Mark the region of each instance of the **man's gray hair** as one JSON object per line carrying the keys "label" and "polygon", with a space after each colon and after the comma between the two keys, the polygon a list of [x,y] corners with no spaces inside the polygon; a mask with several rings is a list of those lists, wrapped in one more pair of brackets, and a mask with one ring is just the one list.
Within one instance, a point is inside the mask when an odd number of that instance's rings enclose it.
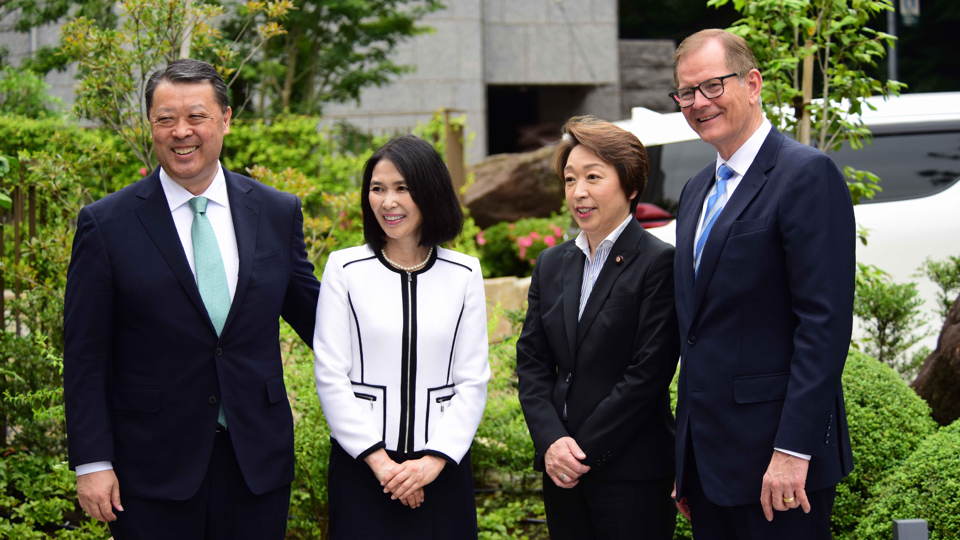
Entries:
{"label": "man's gray hair", "polygon": [[210,64],[202,61],[191,59],[179,59],[172,62],[166,67],[155,72],[148,81],[145,92],[146,109],[148,116],[152,107],[154,91],[161,82],[178,83],[200,83],[209,81],[213,88],[215,97],[224,114],[229,106],[229,96],[226,84],[215,68]]}

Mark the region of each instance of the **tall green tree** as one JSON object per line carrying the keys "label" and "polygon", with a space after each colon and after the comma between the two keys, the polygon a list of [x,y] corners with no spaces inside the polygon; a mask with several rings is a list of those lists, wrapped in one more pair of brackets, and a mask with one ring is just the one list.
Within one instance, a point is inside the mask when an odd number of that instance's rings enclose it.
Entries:
{"label": "tall green tree", "polygon": [[92,19],[81,16],[70,21],[62,28],[61,47],[66,59],[80,63],[75,108],[79,117],[97,121],[117,133],[140,161],[150,170],[155,166],[150,126],[143,109],[146,84],[152,73],[161,66],[179,58],[207,53],[214,58],[214,64],[229,85],[247,60],[253,57],[266,42],[284,31],[279,22],[291,7],[289,0],[264,1],[250,0],[242,6],[240,12],[247,20],[241,38],[251,35],[245,53],[238,52],[236,42],[224,41],[213,22],[226,11],[223,7],[190,0],[121,0],[122,23],[119,30],[99,27]]}
{"label": "tall green tree", "polygon": [[[324,103],[357,100],[363,88],[385,84],[393,77],[412,71],[411,67],[395,63],[390,54],[401,41],[432,31],[429,27],[418,24],[424,16],[443,7],[441,0],[293,0],[294,7],[282,22],[287,34],[267,45],[260,56],[249,63],[241,73],[238,89],[250,95],[257,93],[260,99],[255,104],[263,114],[267,108],[275,112],[288,111],[303,114],[319,114]],[[243,26],[243,21],[235,20],[223,27],[227,37],[235,35]]]}
{"label": "tall green tree", "polygon": [[[893,9],[891,0],[732,0],[734,7],[742,16],[729,30],[745,38],[756,56],[764,79],[762,99],[766,114],[773,124],[805,144],[815,144],[823,150],[837,150],[845,142],[855,149],[870,141],[870,132],[860,118],[867,97],[875,95],[897,95],[904,85],[894,80],[881,81],[869,76],[866,70],[886,55],[886,46],[896,37],[872,29],[867,25],[880,14]],[[873,197],[879,178],[870,173],[846,167],[844,171],[855,202],[862,196]],[[726,6],[731,0],[708,0],[708,6]]]}

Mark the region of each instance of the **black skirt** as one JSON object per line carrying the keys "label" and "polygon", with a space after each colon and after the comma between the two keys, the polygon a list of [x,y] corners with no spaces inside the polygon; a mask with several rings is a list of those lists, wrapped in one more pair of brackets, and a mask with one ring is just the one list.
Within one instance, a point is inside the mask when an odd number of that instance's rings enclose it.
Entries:
{"label": "black skirt", "polygon": [[[435,480],[424,488],[424,501],[417,509],[411,509],[384,493],[372,470],[363,460],[354,459],[333,439],[328,470],[329,530],[331,540],[363,539],[380,540],[386,539],[437,540],[476,540],[478,536],[476,509],[469,450],[458,465],[448,462]],[[404,454],[388,451],[388,455],[397,463],[422,457],[423,453]]]}

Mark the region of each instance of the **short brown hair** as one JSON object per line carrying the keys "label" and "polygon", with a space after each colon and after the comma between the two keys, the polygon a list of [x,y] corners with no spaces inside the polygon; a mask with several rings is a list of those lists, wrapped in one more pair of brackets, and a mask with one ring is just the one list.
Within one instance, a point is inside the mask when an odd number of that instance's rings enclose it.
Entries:
{"label": "short brown hair", "polygon": [[558,146],[555,161],[555,169],[562,182],[568,158],[574,147],[581,145],[589,149],[605,162],[613,165],[618,174],[621,188],[627,197],[635,190],[637,195],[630,201],[630,213],[635,213],[639,201],[645,189],[650,167],[649,160],[644,146],[634,134],[610,123],[591,116],[571,117],[563,127],[564,136]]}
{"label": "short brown hair", "polygon": [[679,82],[677,68],[680,60],[686,55],[699,49],[712,40],[718,40],[724,48],[727,67],[738,75],[738,80],[742,83],[749,72],[754,69],[758,69],[756,59],[745,39],[728,31],[719,29],[706,29],[693,34],[688,37],[679,45],[673,57],[674,69],[674,84],[679,89]]}

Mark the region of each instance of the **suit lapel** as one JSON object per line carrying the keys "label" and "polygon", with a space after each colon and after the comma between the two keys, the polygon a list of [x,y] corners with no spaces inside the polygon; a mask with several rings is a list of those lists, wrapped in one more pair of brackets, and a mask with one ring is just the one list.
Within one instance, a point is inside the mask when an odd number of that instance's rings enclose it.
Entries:
{"label": "suit lapel", "polygon": [[241,304],[252,272],[253,262],[255,258],[259,218],[260,201],[249,194],[252,187],[247,179],[224,169],[225,177],[238,250],[239,266],[237,286],[228,316],[224,324],[224,332],[229,326]]}
{"label": "suit lapel", "polygon": [[[576,347],[580,345],[610,292],[614,284],[624,269],[629,266],[632,260],[638,254],[637,245],[644,232],[642,226],[635,220],[631,220],[612,247],[591,292],[578,325]],[[617,257],[622,257],[621,262],[616,262]]]}
{"label": "suit lapel", "polygon": [[194,304],[200,310],[207,321],[210,329],[215,332],[202,299],[193,273],[190,268],[173,219],[166,196],[160,183],[158,167],[150,176],[145,179],[137,195],[142,201],[135,210],[143,226]]}
{"label": "suit lapel", "polygon": [[742,213],[759,192],[767,180],[767,173],[773,166],[784,136],[774,128],[767,137],[753,162],[728,202],[721,211],[704,245],[699,268],[695,282],[691,316],[695,314],[704,296],[707,287],[714,272],[733,223]]}
{"label": "suit lapel", "polygon": [[693,302],[692,285],[694,284],[693,255],[693,248],[700,217],[706,195],[713,183],[715,166],[714,162],[691,179],[691,198],[683,201],[685,208],[678,211],[678,215],[695,217],[677,221],[676,246],[676,255],[680,269],[682,283],[677,284],[678,289],[684,292],[685,305],[692,316]]}
{"label": "suit lapel", "polygon": [[580,294],[583,276],[585,257],[581,250],[572,242],[564,254],[562,267],[563,277],[563,307],[564,319],[571,359],[575,361]]}

